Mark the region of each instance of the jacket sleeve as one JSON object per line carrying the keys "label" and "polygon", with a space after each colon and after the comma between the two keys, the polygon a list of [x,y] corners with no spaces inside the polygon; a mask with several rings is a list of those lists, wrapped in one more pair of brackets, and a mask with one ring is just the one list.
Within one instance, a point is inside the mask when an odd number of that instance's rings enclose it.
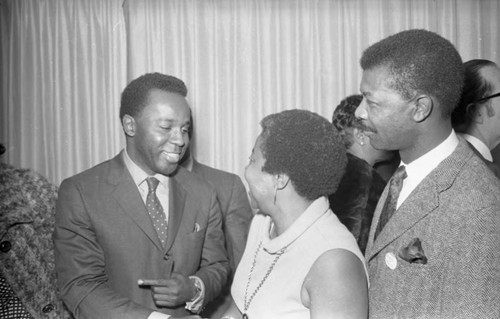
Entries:
{"label": "jacket sleeve", "polygon": [[249,203],[248,197],[244,186],[239,177],[234,177],[233,181],[227,210],[224,215],[224,230],[226,238],[226,245],[232,273],[234,275],[235,270],[241,259],[246,245],[250,223],[253,217],[253,213]]}
{"label": "jacket sleeve", "polygon": [[56,216],[55,227],[53,236],[55,252],[55,257],[58,285],[65,303],[76,318],[93,318],[97,319],[104,318],[147,318],[152,310],[133,302],[112,289],[108,285],[108,278],[105,271],[104,253],[97,239],[81,190],[71,179],[66,179],[60,186],[56,210]]}
{"label": "jacket sleeve", "polygon": [[199,269],[195,275],[203,281],[205,288],[205,295],[203,303],[205,305],[210,301],[217,297],[227,280],[229,272],[229,265],[226,251],[224,247],[224,236],[222,228],[222,216],[219,205],[217,200],[215,191],[213,191],[210,201],[207,229],[205,233],[205,237],[202,250],[201,261]]}

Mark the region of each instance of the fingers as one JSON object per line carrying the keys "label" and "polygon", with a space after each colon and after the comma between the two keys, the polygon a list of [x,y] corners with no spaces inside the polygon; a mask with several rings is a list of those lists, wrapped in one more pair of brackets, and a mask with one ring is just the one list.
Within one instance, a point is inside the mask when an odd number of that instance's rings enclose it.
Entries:
{"label": "fingers", "polygon": [[181,274],[173,273],[170,279],[138,279],[138,286],[150,288],[154,302],[158,306],[168,307],[177,306],[191,299],[192,290],[191,288],[192,284],[189,278]]}
{"label": "fingers", "polygon": [[166,286],[170,284],[171,284],[172,280],[168,279],[139,279],[137,282],[139,286]]}
{"label": "fingers", "polygon": [[160,294],[156,294],[152,294],[154,302],[158,307],[172,307],[176,306],[180,304],[179,300],[175,296]]}

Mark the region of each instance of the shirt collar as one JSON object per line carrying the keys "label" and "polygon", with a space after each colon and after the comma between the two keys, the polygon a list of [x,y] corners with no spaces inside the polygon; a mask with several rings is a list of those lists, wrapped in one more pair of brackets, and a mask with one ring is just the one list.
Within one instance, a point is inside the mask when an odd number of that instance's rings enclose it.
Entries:
{"label": "shirt collar", "polygon": [[[131,175],[137,187],[139,187],[141,183],[143,183],[146,178],[151,177],[132,160],[128,154],[126,147],[123,153],[123,157],[125,164]],[[163,186],[168,187],[168,183],[169,179],[167,176],[160,174],[156,174],[152,176],[158,179]]]}
{"label": "shirt collar", "polygon": [[401,164],[406,166],[407,177],[404,182],[404,185],[408,183],[412,184],[415,187],[434,169],[446,158],[453,152],[459,143],[459,140],[454,130],[452,130],[449,136],[441,143],[433,149],[428,152],[417,159],[408,164],[401,162]]}
{"label": "shirt collar", "polygon": [[484,158],[490,162],[494,162],[493,161],[492,155],[490,150],[485,143],[476,137],[465,133],[464,133],[460,135],[471,144]]}
{"label": "shirt collar", "polygon": [[[321,217],[328,212],[332,214],[329,208],[329,202],[327,198],[323,196],[312,202],[309,206],[287,230],[279,236],[272,239],[267,231],[263,241],[263,249],[272,254],[277,253],[282,249],[288,246],[298,238],[312,225]],[[270,222],[269,230],[273,227],[272,222]]]}

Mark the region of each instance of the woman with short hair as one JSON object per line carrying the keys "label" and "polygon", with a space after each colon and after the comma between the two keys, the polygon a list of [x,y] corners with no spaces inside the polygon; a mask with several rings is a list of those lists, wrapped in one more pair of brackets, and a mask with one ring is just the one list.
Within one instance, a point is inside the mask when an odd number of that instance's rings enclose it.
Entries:
{"label": "woman with short hair", "polygon": [[368,311],[367,287],[368,283],[364,259],[352,235],[329,208],[328,195],[335,191],[344,173],[347,160],[344,146],[336,129],[324,118],[312,112],[303,110],[287,110],[264,118],[261,123],[262,132],[257,139],[244,175],[249,186],[252,206],[259,210],[252,222],[245,252],[234,277],[232,295],[235,302],[223,318],[277,319],[312,318],[366,318]]}

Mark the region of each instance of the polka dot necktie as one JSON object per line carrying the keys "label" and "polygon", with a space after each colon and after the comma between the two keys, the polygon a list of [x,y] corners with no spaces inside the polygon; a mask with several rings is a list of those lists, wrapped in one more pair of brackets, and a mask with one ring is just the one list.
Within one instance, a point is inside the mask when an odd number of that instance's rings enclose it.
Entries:
{"label": "polka dot necktie", "polygon": [[167,225],[166,216],[159,200],[156,194],[156,189],[159,183],[159,180],[153,177],[145,178],[149,188],[146,201],[146,206],[149,214],[157,233],[163,247],[165,247],[166,240],[167,234]]}
{"label": "polka dot necktie", "polygon": [[395,212],[399,195],[402,189],[403,181],[407,176],[404,164],[396,170],[390,181],[389,192],[382,211],[379,220],[377,227],[375,232],[374,239],[376,239],[378,235]]}

